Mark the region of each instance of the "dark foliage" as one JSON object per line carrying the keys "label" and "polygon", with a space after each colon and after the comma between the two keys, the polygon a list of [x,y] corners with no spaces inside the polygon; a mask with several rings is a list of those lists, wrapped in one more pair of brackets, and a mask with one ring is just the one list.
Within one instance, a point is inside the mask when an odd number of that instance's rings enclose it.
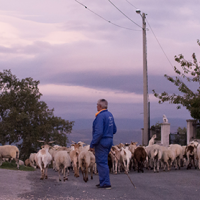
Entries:
{"label": "dark foliage", "polygon": [[[164,92],[160,94],[156,93],[153,89],[154,96],[158,98],[159,99],[159,103],[163,103],[167,101],[173,104],[180,104],[176,107],[179,109],[181,108],[181,105],[185,107],[190,111],[191,116],[195,119],[200,120],[200,69],[195,53],[193,53],[192,56],[192,61],[187,61],[181,53],[179,56],[175,56],[175,61],[179,63],[181,67],[181,71],[176,67],[174,67],[174,70],[177,75],[176,77],[172,77],[165,74],[164,76],[177,87],[181,94],[169,94],[166,92]],[[197,84],[197,90],[193,92],[194,88],[189,89],[189,85],[187,86],[185,82],[196,82]],[[200,43],[198,39],[197,42],[200,47]]]}
{"label": "dark foliage", "polygon": [[0,141],[4,146],[5,142],[9,144],[16,143],[20,151],[20,158],[24,160],[29,157],[30,153],[37,152],[41,145],[37,140],[43,140],[47,142],[54,140],[58,145],[66,146],[67,140],[67,136],[66,134],[71,132],[74,122],[62,119],[62,118],[54,116],[53,109],[49,109],[47,105],[44,101],[40,101],[41,94],[38,87],[40,81],[34,81],[31,77],[20,80],[8,70],[4,70],[3,72],[0,72],[0,135]]}

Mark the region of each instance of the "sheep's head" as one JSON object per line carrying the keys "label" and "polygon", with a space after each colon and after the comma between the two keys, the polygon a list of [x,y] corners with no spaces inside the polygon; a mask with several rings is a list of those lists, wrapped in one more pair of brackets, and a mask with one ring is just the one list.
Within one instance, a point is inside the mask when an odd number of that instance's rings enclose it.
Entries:
{"label": "sheep's head", "polygon": [[156,134],[155,134],[151,137],[155,139],[156,138],[157,138]]}
{"label": "sheep's head", "polygon": [[139,143],[137,142],[131,142],[131,145],[137,145]]}
{"label": "sheep's head", "polygon": [[42,140],[38,140],[37,141],[45,144],[40,147],[43,148],[48,148],[48,149],[52,146],[48,145],[52,143],[55,141],[52,141],[48,142],[48,143]]}
{"label": "sheep's head", "polygon": [[70,145],[75,147],[74,148],[74,149],[78,149],[81,145],[80,143],[77,143]]}

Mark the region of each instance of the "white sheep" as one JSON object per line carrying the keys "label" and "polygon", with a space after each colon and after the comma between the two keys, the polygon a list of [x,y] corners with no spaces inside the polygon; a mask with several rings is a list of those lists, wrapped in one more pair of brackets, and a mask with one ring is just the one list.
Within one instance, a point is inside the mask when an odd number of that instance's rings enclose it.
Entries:
{"label": "white sheep", "polygon": [[112,168],[113,168],[112,170],[114,174],[117,174],[117,172],[120,173],[120,149],[116,146],[112,146],[110,153],[112,161]]}
{"label": "white sheep", "polygon": [[56,149],[52,148],[49,150],[49,152],[52,156],[52,162],[53,170],[57,171],[55,159],[56,154],[60,151],[64,151],[68,153],[69,154],[71,150],[70,148],[64,147],[60,147]]}
{"label": "white sheep", "polygon": [[162,150],[162,157],[161,161],[162,161],[164,165],[164,170],[163,168],[164,172],[167,165],[167,170],[169,171],[172,164],[172,163],[176,157],[175,158],[175,153],[170,149],[166,147],[163,147]]}
{"label": "white sheep", "polygon": [[35,159],[36,153],[31,153],[29,157],[30,166],[34,168],[36,168],[37,164]]}
{"label": "white sheep", "polygon": [[131,167],[135,168],[133,169],[136,170],[138,166],[137,165],[137,161],[136,163],[133,154],[134,156],[134,152],[137,147],[137,142],[131,142],[131,143],[128,147],[128,148],[131,152],[132,155],[130,163]]}
{"label": "white sheep", "polygon": [[124,148],[123,146],[121,149],[120,156],[120,160],[124,167],[125,171],[125,173],[128,173],[129,171],[130,162],[132,155],[129,149],[128,150],[128,146]]}
{"label": "white sheep", "polygon": [[145,150],[147,154],[146,164],[147,163],[146,167],[149,169],[149,168],[153,169],[153,163],[154,159],[155,158],[151,157],[151,150],[153,149],[153,145],[148,146],[144,147]]}
{"label": "white sheep", "polygon": [[146,150],[148,152],[147,155],[149,156],[150,160],[153,160],[154,166],[154,172],[157,172],[155,171],[159,172],[160,162],[162,158],[162,146],[155,144],[154,145],[147,147]]}
{"label": "white sheep", "polygon": [[168,148],[172,151],[173,151],[175,157],[174,161],[175,167],[175,169],[178,169],[179,166],[179,170],[181,166],[181,162],[183,159],[183,151],[181,145],[177,144],[170,144]]}
{"label": "white sheep", "polygon": [[19,165],[25,166],[24,165],[24,161],[20,160],[19,161]]}
{"label": "white sheep", "polygon": [[155,142],[155,138],[157,137],[155,133],[149,141],[148,146],[150,146],[154,144]]}
{"label": "white sheep", "polygon": [[186,152],[186,147],[188,146],[185,145],[180,147],[182,147],[182,156],[183,154],[182,166],[181,164],[182,167],[186,165],[187,159],[186,161],[187,157]]}
{"label": "white sheep", "polygon": [[63,168],[63,181],[68,180],[68,178],[66,174],[66,169],[68,172],[68,176],[69,174],[68,166],[69,168],[71,165],[71,160],[69,155],[67,151],[58,151],[55,155],[54,159],[56,170],[58,170],[59,176],[59,181],[61,181],[60,177],[60,173]]}
{"label": "white sheep", "polygon": [[19,168],[19,150],[16,146],[8,145],[3,145],[5,146],[0,146],[0,167],[2,164],[2,159],[5,158],[10,158],[15,160],[17,165],[18,170]]}
{"label": "white sheep", "polygon": [[25,166],[30,166],[30,161],[31,160],[27,159],[25,161]]}
{"label": "white sheep", "polygon": [[48,165],[51,163],[52,157],[50,153],[49,154],[49,150],[50,146],[48,144],[44,144],[42,149],[38,151],[38,152],[35,156],[35,158],[36,162],[39,167],[41,171],[41,178],[39,179],[43,180],[45,178],[47,179],[48,178],[47,173],[48,169]]}
{"label": "white sheep", "polygon": [[190,145],[192,145],[198,147],[199,143],[198,142],[193,140],[194,141],[190,141]]}
{"label": "white sheep", "polygon": [[73,166],[74,174],[75,177],[79,177],[79,172],[78,168],[79,170],[78,163],[78,157],[80,152],[79,147],[82,145],[78,144],[75,143],[75,144],[70,145],[73,146],[74,150],[72,150],[70,151],[70,155],[71,161]]}
{"label": "white sheep", "polygon": [[93,179],[93,171],[95,163],[95,157],[93,153],[90,151],[84,150],[82,151],[81,151],[78,157],[79,167],[81,170],[83,177],[83,179],[86,183],[88,180],[88,172],[90,168],[91,179]]}

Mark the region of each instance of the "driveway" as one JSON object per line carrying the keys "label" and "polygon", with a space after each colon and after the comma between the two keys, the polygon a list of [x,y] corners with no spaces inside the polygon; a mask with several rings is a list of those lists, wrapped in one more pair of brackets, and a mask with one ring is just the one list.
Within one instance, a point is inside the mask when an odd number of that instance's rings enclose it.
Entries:
{"label": "driveway", "polygon": [[144,173],[131,172],[129,175],[131,179],[136,186],[136,190],[133,186],[126,175],[122,173],[117,175],[110,174],[112,189],[110,190],[96,188],[95,186],[98,182],[98,175],[94,175],[94,180],[89,179],[86,184],[82,179],[82,173],[78,179],[74,177],[72,172],[70,172],[69,180],[65,182],[58,182],[58,173],[53,171],[52,169],[49,169],[48,174],[49,178],[45,180],[40,180],[40,171],[28,172],[16,171],[0,169],[0,199],[12,200],[15,199],[30,199],[37,200],[41,199],[56,200],[66,199],[71,200],[99,200],[106,199],[113,200],[120,199],[127,200],[131,199],[140,200],[178,200],[176,199],[186,200],[190,199],[195,200],[200,200],[200,170],[193,169],[189,170],[183,168],[180,170],[172,170],[169,172],[152,173],[154,172],[146,170]]}

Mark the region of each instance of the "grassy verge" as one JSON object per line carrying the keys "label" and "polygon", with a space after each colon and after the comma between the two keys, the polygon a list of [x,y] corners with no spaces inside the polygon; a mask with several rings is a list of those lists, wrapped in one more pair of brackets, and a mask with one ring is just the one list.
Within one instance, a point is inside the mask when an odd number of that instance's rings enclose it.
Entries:
{"label": "grassy verge", "polygon": [[[0,169],[5,169],[14,170],[18,170],[17,167],[16,163],[14,162],[8,163],[10,162],[3,162],[1,167],[0,165]],[[34,171],[36,170],[32,167],[22,166],[22,164],[19,168],[19,170],[24,171]]]}

